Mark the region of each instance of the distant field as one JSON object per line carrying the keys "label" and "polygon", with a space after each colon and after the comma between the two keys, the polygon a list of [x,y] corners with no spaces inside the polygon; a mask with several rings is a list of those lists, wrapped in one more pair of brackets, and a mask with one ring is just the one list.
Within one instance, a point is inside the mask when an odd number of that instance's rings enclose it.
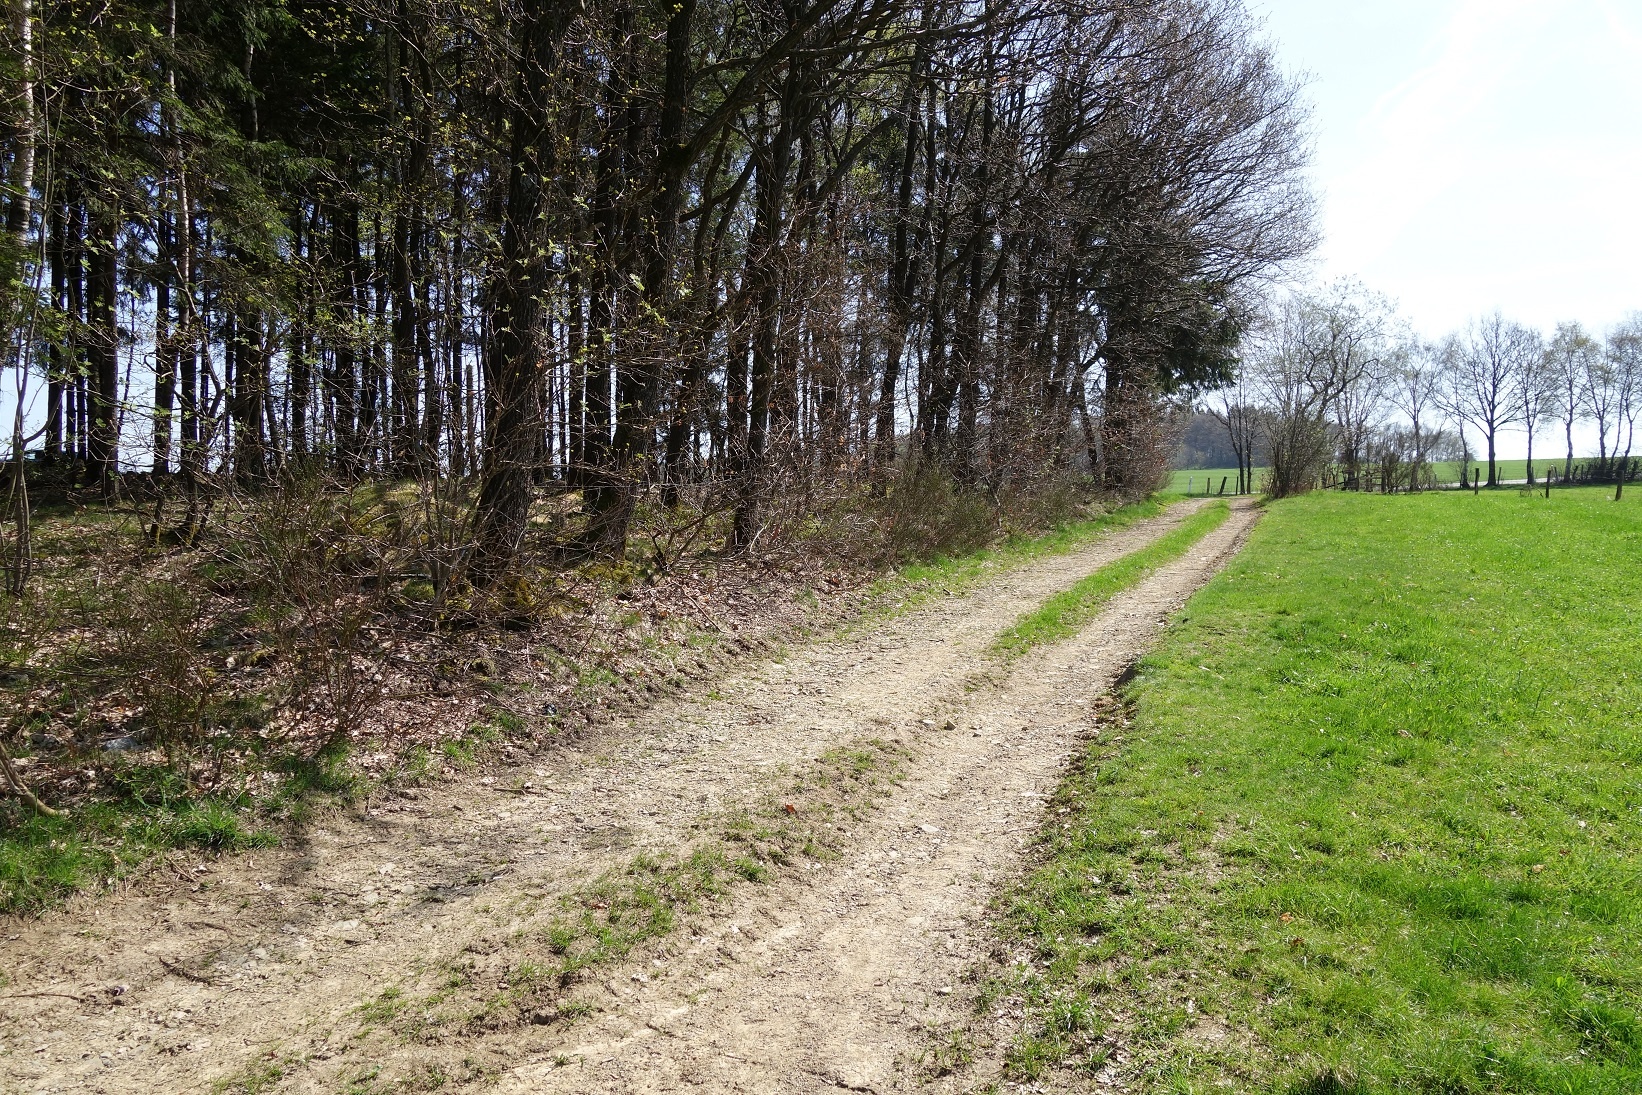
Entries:
{"label": "distant field", "polygon": [[[1501,481],[1526,480],[1526,460],[1498,460],[1498,473]],[[1549,460],[1536,454],[1534,466],[1536,480],[1541,480],[1552,467],[1560,478],[1565,465],[1565,459],[1559,456]],[[1443,462],[1435,465],[1436,474],[1441,482],[1458,482],[1461,465],[1457,462]],[[1594,461],[1596,457],[1576,457],[1575,466]],[[1473,463],[1473,468],[1480,467],[1485,482],[1487,471],[1485,462],[1479,465]]]}
{"label": "distant field", "polygon": [[[1169,484],[1165,488],[1165,493],[1181,494],[1188,493],[1188,483],[1192,494],[1204,494],[1206,484],[1211,484],[1209,494],[1219,491],[1222,478],[1226,479],[1226,491],[1228,495],[1235,493],[1237,481],[1237,469],[1194,469],[1173,471]],[[1264,469],[1255,469],[1256,491],[1263,484]]]}
{"label": "distant field", "polygon": [[1009,902],[1005,921],[1032,960],[1011,967],[992,991],[1026,1009],[1027,1023],[1008,1060],[1015,1079],[1074,1085],[1115,1058],[1126,1089],[1164,1092],[1379,1093],[1642,1093],[1642,688],[1635,606],[1642,601],[1642,491],[1616,505],[1605,488],[1574,488],[1545,497],[1507,492],[1390,497],[1320,492],[1271,506],[1240,558],[1193,599],[1126,693],[1132,708],[1093,740],[1050,806],[1041,864]]}
{"label": "distant field", "polygon": [[[1222,477],[1229,477],[1226,489],[1228,494],[1236,490],[1236,469],[1187,469],[1174,471],[1164,493],[1180,494],[1190,493],[1203,494],[1208,483],[1210,493],[1218,492]],[[1498,475],[1502,481],[1526,480],[1526,460],[1498,460]],[[1439,462],[1433,466],[1438,483],[1457,484],[1460,474],[1460,463],[1456,462]],[[1542,479],[1548,468],[1554,466],[1560,476],[1565,462],[1560,458],[1549,460],[1536,455],[1534,463],[1536,480]],[[1255,468],[1255,488],[1257,492],[1264,484],[1265,468]],[[1594,460],[1594,456],[1576,458],[1576,465]],[[1486,482],[1486,463],[1481,465],[1483,477]]]}

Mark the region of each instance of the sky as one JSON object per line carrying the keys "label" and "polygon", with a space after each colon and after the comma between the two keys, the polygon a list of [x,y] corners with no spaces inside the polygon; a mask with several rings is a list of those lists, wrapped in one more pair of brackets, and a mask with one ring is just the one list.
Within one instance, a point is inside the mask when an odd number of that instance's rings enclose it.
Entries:
{"label": "sky", "polygon": [[1314,177],[1321,204],[1322,241],[1314,273],[1324,279],[1350,275],[1394,299],[1419,333],[1435,338],[1493,309],[1547,332],[1560,320],[1577,320],[1599,333],[1642,305],[1642,0],[1248,0],[1284,68],[1305,81],[1313,105]]}

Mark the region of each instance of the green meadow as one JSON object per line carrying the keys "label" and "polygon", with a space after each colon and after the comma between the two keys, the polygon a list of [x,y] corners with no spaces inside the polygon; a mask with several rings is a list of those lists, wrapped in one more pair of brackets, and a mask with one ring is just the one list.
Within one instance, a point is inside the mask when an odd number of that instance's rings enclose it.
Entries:
{"label": "green meadow", "polygon": [[[1236,493],[1237,471],[1233,469],[1194,469],[1172,471],[1169,483],[1164,488],[1163,493],[1200,495],[1218,492],[1224,478],[1227,496]],[[1256,468],[1254,488],[1258,488],[1263,484],[1264,469]]]}
{"label": "green meadow", "polygon": [[1171,1092],[1382,1093],[1642,1093],[1642,498],[1613,503],[1610,489],[1569,489],[1545,497],[1514,492],[1382,496],[1318,493],[1270,506],[1241,557],[1198,595],[1138,674],[1059,792],[1034,870],[1004,904],[1004,922],[1025,956],[988,990],[1021,1003],[1029,1019],[1008,1057],[1013,1078],[1091,1076],[1112,1065],[1138,1090]]}
{"label": "green meadow", "polygon": [[[1167,494],[1217,494],[1224,479],[1227,494],[1235,493],[1236,486],[1236,468],[1228,469],[1184,469],[1171,472],[1170,480],[1163,490]],[[1523,459],[1497,460],[1497,474],[1500,480],[1508,483],[1527,479],[1527,461]],[[1433,465],[1434,477],[1439,484],[1458,484],[1462,468],[1460,462],[1438,462]],[[1536,455],[1534,465],[1536,481],[1542,481],[1548,470],[1554,469],[1559,477],[1566,463],[1562,455],[1549,459],[1542,455]],[[1254,487],[1257,492],[1264,487],[1266,469],[1258,466],[1254,471]],[[1486,463],[1472,462],[1470,474],[1480,467],[1482,476],[1486,479]],[[1575,466],[1596,460],[1591,456],[1576,457]]]}

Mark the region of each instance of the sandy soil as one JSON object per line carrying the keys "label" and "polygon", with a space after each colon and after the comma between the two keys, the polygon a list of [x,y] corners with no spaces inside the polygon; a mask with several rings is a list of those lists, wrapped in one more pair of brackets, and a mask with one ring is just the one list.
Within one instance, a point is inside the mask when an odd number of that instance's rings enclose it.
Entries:
{"label": "sandy soil", "polygon": [[[694,695],[663,703],[572,749],[516,759],[516,766],[373,804],[369,817],[331,817],[276,851],[182,865],[129,893],[80,900],[40,921],[11,923],[0,946],[0,1090],[30,1092],[503,1090],[580,1092],[906,1090],[926,1085],[929,1036],[960,1019],[973,995],[961,978],[989,948],[984,910],[1043,818],[1043,802],[1090,722],[1089,708],[1200,584],[1233,553],[1256,515],[1246,505],[1184,558],[1117,599],[1077,638],[1028,656],[1003,673],[984,649],[1001,628],[1081,576],[1159,536],[1191,511],[1191,502],[1069,553],[1009,572],[967,596],[951,596],[700,685]],[[902,741],[911,752],[902,784],[851,832],[842,858],[743,887],[659,950],[602,971],[577,996],[592,1012],[580,1021],[477,1029],[428,1044],[398,1036],[369,1011],[386,988],[424,989],[466,954],[504,966],[512,937],[546,902],[642,851],[677,852],[701,819],[765,797],[782,771],[803,766],[829,747],[872,736]],[[947,1089],[974,1082],[973,1072],[933,1083]]]}

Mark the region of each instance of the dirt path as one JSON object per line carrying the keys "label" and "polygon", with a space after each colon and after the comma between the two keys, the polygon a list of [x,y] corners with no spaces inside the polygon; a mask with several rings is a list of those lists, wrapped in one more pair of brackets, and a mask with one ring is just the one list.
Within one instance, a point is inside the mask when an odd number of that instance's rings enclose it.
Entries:
{"label": "dirt path", "polygon": [[[1022,611],[1178,523],[1190,503],[1080,549],[1009,573],[969,596],[943,598],[893,620],[718,680],[708,695],[664,703],[584,748],[521,761],[522,794],[511,772],[439,787],[381,806],[367,822],[339,819],[298,847],[195,866],[139,892],[79,903],[41,922],[13,925],[0,953],[9,982],[0,1000],[0,1090],[179,1093],[232,1083],[258,1090],[374,1092],[458,1085],[517,1091],[723,1091],[884,1090],[913,1085],[924,1029],[952,1018],[988,896],[1042,818],[1040,804],[1085,724],[1083,709],[1154,637],[1163,620],[1225,559],[1254,517],[1246,507],[1183,559],[1116,601],[1081,637],[1021,661],[1002,683],[974,683],[991,664],[984,646]],[[463,1044],[416,1045],[369,1029],[384,990],[428,985],[464,953],[503,963],[509,934],[543,902],[643,850],[676,851],[697,819],[764,795],[784,766],[801,767],[830,746],[870,736],[900,737],[915,748],[905,783],[855,832],[841,861],[765,887],[742,886],[729,909],[677,943],[668,962],[602,972],[583,1022],[475,1033]]]}

